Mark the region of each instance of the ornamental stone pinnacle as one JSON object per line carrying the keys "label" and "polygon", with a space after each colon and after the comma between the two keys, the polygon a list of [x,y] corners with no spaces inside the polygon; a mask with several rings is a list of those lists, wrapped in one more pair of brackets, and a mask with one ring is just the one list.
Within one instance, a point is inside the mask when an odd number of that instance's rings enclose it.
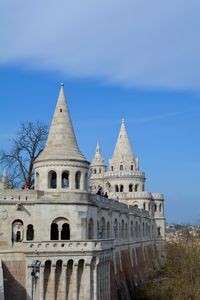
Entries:
{"label": "ornamental stone pinnacle", "polygon": [[47,142],[45,148],[36,161],[36,162],[50,160],[70,160],[87,161],[83,155],[80,151],[77,143],[73,128],[66,100],[64,93],[64,85],[62,82],[60,86],[60,91],[56,107],[51,125]]}
{"label": "ornamental stone pinnacle", "polygon": [[99,145],[99,143],[97,143],[95,154],[95,155],[92,161],[92,165],[105,165],[105,163],[101,153],[101,149]]}

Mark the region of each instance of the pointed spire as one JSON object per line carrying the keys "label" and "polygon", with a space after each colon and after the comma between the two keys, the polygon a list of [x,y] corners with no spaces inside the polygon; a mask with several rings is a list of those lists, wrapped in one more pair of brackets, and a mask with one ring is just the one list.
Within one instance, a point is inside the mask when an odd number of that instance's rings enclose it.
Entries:
{"label": "pointed spire", "polygon": [[92,165],[105,165],[105,163],[101,153],[101,149],[98,142],[97,143],[96,148],[95,155],[92,161]]}
{"label": "pointed spire", "polygon": [[115,148],[113,156],[118,156],[119,158],[125,156],[133,157],[132,147],[131,146],[126,129],[125,125],[125,121],[123,118],[122,121],[121,126],[117,142]]}
{"label": "pointed spire", "polygon": [[77,160],[86,160],[80,151],[77,143],[73,128],[66,100],[64,93],[64,85],[62,82],[60,86],[60,91],[56,107],[51,125],[47,142],[45,148],[41,154],[36,161],[47,160],[64,159]]}

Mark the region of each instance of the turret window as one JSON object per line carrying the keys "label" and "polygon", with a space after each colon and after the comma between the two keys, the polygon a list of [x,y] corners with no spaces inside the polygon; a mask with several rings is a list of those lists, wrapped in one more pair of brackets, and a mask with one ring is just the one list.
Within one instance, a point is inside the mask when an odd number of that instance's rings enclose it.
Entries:
{"label": "turret window", "polygon": [[131,171],[135,170],[134,169],[133,165],[131,165]]}
{"label": "turret window", "polygon": [[49,174],[48,178],[49,180],[49,188],[52,189],[56,189],[57,187],[57,175],[55,171],[50,171]]}
{"label": "turret window", "polygon": [[33,240],[34,238],[34,231],[32,223],[31,225],[30,223],[27,227],[26,237],[27,241],[29,240]]}
{"label": "turret window", "polygon": [[136,184],[135,187],[135,192],[139,191],[138,190],[138,184]]}
{"label": "turret window", "polygon": [[124,186],[122,185],[120,185],[120,192],[123,192],[124,190]]}
{"label": "turret window", "polygon": [[82,172],[78,171],[75,176],[75,185],[76,189],[80,189],[81,174],[81,173]]}
{"label": "turret window", "polygon": [[70,172],[66,171],[62,173],[62,188],[68,188],[69,186],[69,173]]}
{"label": "turret window", "polygon": [[129,187],[129,192],[133,192],[133,184],[130,184]]}
{"label": "turret window", "polygon": [[119,190],[118,185],[115,185],[115,192],[119,192]]}
{"label": "turret window", "polygon": [[120,165],[120,171],[123,171],[124,167],[123,169],[123,165]]}
{"label": "turret window", "polygon": [[111,167],[111,171],[115,170],[114,169],[112,165]]}

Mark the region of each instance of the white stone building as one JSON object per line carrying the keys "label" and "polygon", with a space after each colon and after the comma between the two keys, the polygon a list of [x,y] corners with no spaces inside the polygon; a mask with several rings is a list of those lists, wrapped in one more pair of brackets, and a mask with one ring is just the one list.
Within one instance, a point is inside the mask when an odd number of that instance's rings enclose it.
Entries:
{"label": "white stone building", "polygon": [[[1,236],[0,245],[0,256],[2,263],[0,270],[0,299],[11,300],[39,299],[44,300],[89,300],[130,299],[134,294],[134,286],[146,278],[145,267],[151,261],[156,265],[158,252],[165,238],[163,195],[144,191],[145,175],[139,171],[138,159],[133,155],[123,120],[116,147],[110,163],[110,170],[106,172],[106,167],[98,146],[90,170],[90,165],[79,149],[76,140],[65,97],[62,84],[45,149],[35,162],[35,190],[16,190],[8,189],[8,181],[6,172],[0,185],[0,232]],[[38,269],[33,269],[33,262],[40,264]],[[90,173],[90,189],[88,182]]]}

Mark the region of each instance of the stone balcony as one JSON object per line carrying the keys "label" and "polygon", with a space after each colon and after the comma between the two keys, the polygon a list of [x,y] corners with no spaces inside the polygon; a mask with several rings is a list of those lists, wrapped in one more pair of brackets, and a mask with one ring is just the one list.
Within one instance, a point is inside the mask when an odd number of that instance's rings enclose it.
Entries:
{"label": "stone balcony", "polygon": [[75,253],[79,252],[79,253],[104,251],[105,250],[110,250],[114,248],[114,239],[107,239],[103,240],[95,240],[73,241],[27,241],[23,243],[24,245],[24,250],[27,254],[30,253],[48,253],[46,252],[55,253],[67,253],[65,252],[71,253],[71,252]]}

